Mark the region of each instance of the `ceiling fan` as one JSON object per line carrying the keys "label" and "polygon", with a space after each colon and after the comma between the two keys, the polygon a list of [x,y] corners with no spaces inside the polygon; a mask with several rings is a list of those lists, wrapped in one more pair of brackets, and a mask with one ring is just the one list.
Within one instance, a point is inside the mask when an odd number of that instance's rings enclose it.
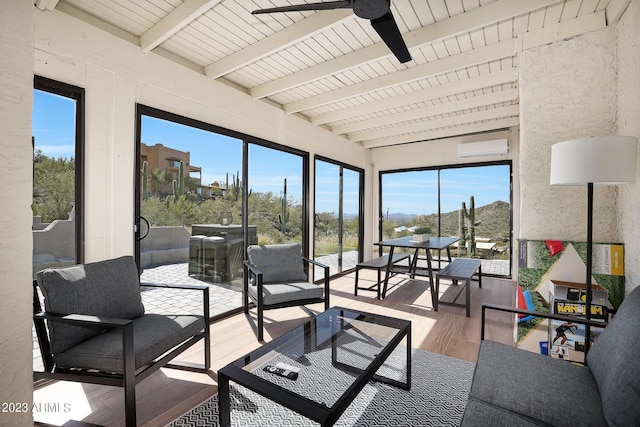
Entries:
{"label": "ceiling fan", "polygon": [[345,0],[341,1],[334,1],[285,6],[256,10],[251,14],[258,14],[282,12],[307,11],[314,11],[340,9],[352,9],[356,15],[361,18],[370,20],[372,26],[399,61],[403,63],[410,61],[412,58],[404,41],[390,9],[390,0]]}

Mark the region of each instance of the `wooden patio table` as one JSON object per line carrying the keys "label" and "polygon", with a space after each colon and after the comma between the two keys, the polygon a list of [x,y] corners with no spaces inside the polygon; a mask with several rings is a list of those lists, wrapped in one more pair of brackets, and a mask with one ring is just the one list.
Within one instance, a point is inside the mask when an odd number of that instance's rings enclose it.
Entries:
{"label": "wooden patio table", "polygon": [[388,282],[390,276],[392,272],[404,272],[395,270],[392,261],[395,248],[405,248],[414,249],[414,255],[409,267],[405,272],[409,274],[413,278],[417,275],[421,275],[417,267],[418,252],[422,249],[426,250],[427,270],[427,277],[429,277],[429,283],[432,299],[432,301],[437,301],[437,297],[435,294],[435,284],[433,276],[433,272],[431,250],[441,250],[446,249],[449,263],[451,260],[450,246],[461,239],[457,237],[432,237],[428,240],[420,242],[413,241],[412,235],[405,237],[381,241],[373,244],[380,246],[389,246],[389,261],[386,270],[382,298],[386,297]]}

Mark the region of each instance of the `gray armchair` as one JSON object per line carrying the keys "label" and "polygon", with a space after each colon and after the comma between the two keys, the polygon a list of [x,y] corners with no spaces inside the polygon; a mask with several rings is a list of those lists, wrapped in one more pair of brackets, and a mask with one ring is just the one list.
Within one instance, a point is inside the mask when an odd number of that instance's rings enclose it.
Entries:
{"label": "gray armchair", "polygon": [[[250,245],[247,250],[248,259],[244,263],[244,279],[243,300],[245,314],[249,314],[249,301],[253,300],[257,309],[257,329],[256,334],[259,341],[263,341],[263,318],[264,310],[295,306],[299,306],[311,315],[315,315],[304,306],[308,304],[323,302],[325,310],[329,308],[329,267],[316,261],[302,256],[300,244],[278,244],[276,245]],[[314,265],[323,269],[324,277],[321,285],[307,282],[309,270]]]}
{"label": "gray armchair", "polygon": [[[208,286],[155,286],[196,290],[203,292],[203,315],[172,315],[146,314],[141,297],[138,270],[132,257],[126,257],[64,268],[48,269],[39,272],[34,283],[34,321],[45,371],[34,372],[34,379],[53,379],[124,387],[126,426],[136,426],[135,385],[163,366],[206,373],[210,370],[209,291]],[[176,356],[200,340],[204,340],[204,364],[200,366],[185,366],[168,363]],[[41,306],[38,289],[43,293],[45,312]]]}

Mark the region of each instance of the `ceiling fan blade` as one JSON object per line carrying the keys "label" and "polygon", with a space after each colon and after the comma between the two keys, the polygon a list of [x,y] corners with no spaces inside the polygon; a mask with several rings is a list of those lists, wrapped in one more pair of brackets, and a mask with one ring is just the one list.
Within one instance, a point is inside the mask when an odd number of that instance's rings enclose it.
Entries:
{"label": "ceiling fan blade", "polygon": [[343,0],[341,1],[336,1],[317,3],[304,4],[270,8],[257,10],[250,12],[253,14],[259,14],[281,12],[310,11],[325,10],[330,10],[344,8],[352,8],[352,0]]}
{"label": "ceiling fan blade", "polygon": [[372,26],[399,61],[399,62],[404,63],[409,61],[412,59],[401,33],[391,12],[388,12],[387,14],[379,18],[371,20]]}

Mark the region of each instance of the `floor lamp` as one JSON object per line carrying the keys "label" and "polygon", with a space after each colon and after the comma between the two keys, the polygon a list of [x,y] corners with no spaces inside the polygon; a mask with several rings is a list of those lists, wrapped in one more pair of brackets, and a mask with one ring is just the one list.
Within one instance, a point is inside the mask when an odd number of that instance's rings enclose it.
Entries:
{"label": "floor lamp", "polygon": [[[637,138],[621,136],[604,136],[576,139],[553,144],[551,151],[551,162],[550,185],[587,185],[588,204],[587,209],[587,244],[586,277],[585,285],[586,293],[585,315],[587,319],[591,319],[592,291],[591,280],[592,276],[593,248],[593,185],[616,185],[635,181],[636,175],[637,147]],[[585,359],[590,346],[590,328],[587,327],[585,338]]]}

